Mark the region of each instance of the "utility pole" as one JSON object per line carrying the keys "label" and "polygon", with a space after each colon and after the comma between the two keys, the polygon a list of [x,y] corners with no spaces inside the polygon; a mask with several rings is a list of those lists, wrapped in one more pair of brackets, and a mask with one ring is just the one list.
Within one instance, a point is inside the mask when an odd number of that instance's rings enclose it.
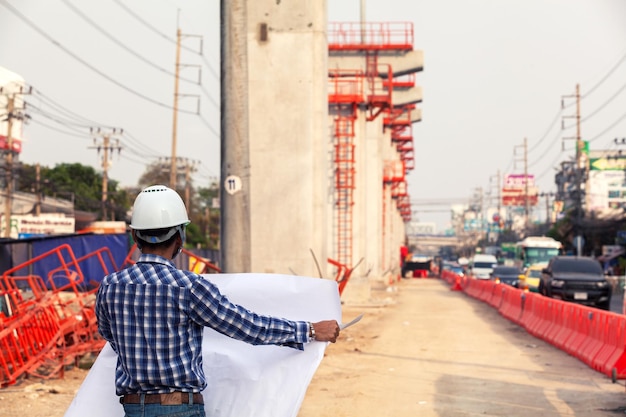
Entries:
{"label": "utility pole", "polygon": [[221,0],[220,14],[221,42],[220,48],[221,56],[221,183],[220,194],[221,198],[220,217],[221,266],[224,272],[251,272],[250,241],[249,116],[248,102],[247,5],[247,0]]}
{"label": "utility pole", "polygon": [[[13,120],[23,120],[29,117],[23,113],[23,108],[16,104],[16,96],[31,93],[32,87],[26,93],[21,85],[18,92],[12,92],[6,93],[7,99],[7,113],[6,154],[5,158],[6,174],[6,181],[5,204],[4,212],[5,228],[5,238],[11,238],[11,224],[12,204],[14,189],[13,191],[14,176],[13,178],[14,159],[14,155]],[[0,88],[0,93],[4,93],[3,88]]]}
{"label": "utility pole", "polygon": [[490,192],[491,194],[491,189],[493,186],[493,181],[495,177],[496,187],[496,195],[497,203],[496,205],[497,209],[497,213],[500,217],[501,205],[501,174],[500,170],[498,170],[496,175],[494,176],[490,176]]}
{"label": "utility pole", "polygon": [[[176,38],[177,38],[176,49],[175,76],[174,96],[173,109],[172,140],[171,152],[170,179],[170,188],[176,189],[177,181],[177,135],[178,98],[184,95],[179,94],[180,69],[184,66],[180,64],[181,41],[183,37],[189,37],[195,35],[183,35],[180,28],[178,28]],[[198,68],[198,84],[200,84],[201,76],[199,66],[195,65],[183,65],[186,66],[194,66]],[[199,115],[199,98],[197,112]],[[192,96],[199,97],[196,94]]]}
{"label": "utility pole", "polygon": [[524,152],[524,167],[525,189],[525,221],[527,232],[530,227],[530,205],[529,186],[528,163],[527,153],[528,148],[527,143],[527,138],[524,138],[523,146]]}
{"label": "utility pole", "polygon": [[40,165],[38,162],[36,165],[36,177],[35,190],[37,199],[35,215],[40,217],[41,212],[42,198],[41,187],[40,180],[41,182],[40,173]]}
{"label": "utility pole", "polygon": [[175,81],[174,94],[173,115],[171,156],[170,177],[170,188],[176,189],[177,168],[176,165],[177,156],[176,152],[177,142],[177,126],[178,104],[179,84],[180,62],[180,53],[181,31],[178,27],[177,32],[176,59],[175,68]]}
{"label": "utility pole", "polygon": [[[583,197],[584,190],[583,183],[583,168],[586,175],[586,167],[584,168],[582,163],[582,159],[584,143],[581,138],[581,131],[580,90],[580,86],[576,83],[575,95],[562,96],[562,109],[565,107],[564,102],[564,98],[575,98],[576,102],[576,115],[562,116],[565,118],[576,118],[576,136],[563,139],[575,139],[576,144],[575,149],[575,175],[576,197],[576,216],[574,227],[574,238],[577,243],[577,255],[581,256],[582,250],[581,246],[582,238],[582,221],[584,212]],[[563,121],[562,123],[562,129],[566,128]]]}
{"label": "utility pole", "polygon": [[[521,147],[523,151],[523,157],[521,162],[523,162],[524,170],[524,215],[525,233],[527,234],[530,228],[530,180],[528,172],[528,160],[527,156],[528,152],[527,141],[525,137],[522,145],[515,146],[514,150],[514,154],[516,154],[517,149]],[[514,164],[519,161],[514,158]]]}
{"label": "utility pole", "polygon": [[111,144],[111,135],[122,134],[123,130],[114,128],[111,133],[102,133],[100,128],[95,129],[91,128],[90,131],[92,135],[100,136],[101,142],[94,136],[94,146],[90,147],[90,149],[97,149],[98,154],[103,150],[102,163],[103,172],[102,179],[102,195],[101,202],[102,220],[108,220],[107,208],[108,192],[108,169],[110,165],[110,156],[114,151],[121,152],[122,147],[119,143],[119,139],[115,139],[115,144]]}
{"label": "utility pole", "polygon": [[12,136],[15,101],[15,95],[8,95],[7,114],[7,140],[6,169],[6,183],[5,206],[4,217],[5,215],[5,237],[10,239],[11,233],[11,219],[13,190],[13,140]]}

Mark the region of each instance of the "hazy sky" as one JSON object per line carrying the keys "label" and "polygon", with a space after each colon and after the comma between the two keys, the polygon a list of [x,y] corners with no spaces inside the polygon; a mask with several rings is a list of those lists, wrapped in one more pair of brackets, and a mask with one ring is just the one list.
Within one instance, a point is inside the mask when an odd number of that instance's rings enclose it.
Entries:
{"label": "hazy sky", "polygon": [[[408,180],[411,200],[416,203],[414,219],[437,222],[441,230],[449,219],[449,208],[425,203],[466,203],[479,187],[496,196],[496,175],[523,173],[523,140],[528,138],[528,172],[534,176],[541,192],[555,191],[554,172],[561,162],[574,157],[574,137],[575,87],[580,84],[583,140],[589,140],[591,149],[620,149],[613,139],[626,137],[626,27],[626,0],[372,0],[364,2],[367,21],[406,21],[414,24],[415,48],[424,51],[425,67],[416,80],[423,90],[422,121],[414,126],[415,167]],[[108,175],[123,185],[134,185],[151,157],[169,157],[172,143],[172,117],[177,10],[184,38],[181,62],[186,65],[180,75],[191,82],[198,78],[197,66],[202,67],[202,87],[183,80],[179,93],[190,95],[179,100],[177,155],[197,162],[196,184],[202,184],[219,175],[219,0],[88,0],[0,0],[0,65],[21,75],[37,92],[30,97],[32,122],[25,128],[22,161],[50,166],[62,162],[80,162],[102,169],[88,127],[106,126],[124,129],[122,155],[114,157]],[[359,21],[361,0],[328,0],[329,21]],[[204,56],[197,55],[199,40],[202,36]],[[201,116],[193,115],[199,99]]]}

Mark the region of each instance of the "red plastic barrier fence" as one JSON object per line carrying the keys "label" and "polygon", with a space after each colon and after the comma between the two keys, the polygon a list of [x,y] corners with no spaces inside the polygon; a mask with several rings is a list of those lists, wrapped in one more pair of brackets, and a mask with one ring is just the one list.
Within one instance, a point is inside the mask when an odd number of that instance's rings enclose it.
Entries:
{"label": "red plastic barrier fence", "polygon": [[542,338],[556,347],[562,348],[563,344],[559,343],[559,339],[565,332],[569,333],[570,332],[567,326],[569,318],[569,308],[572,304],[563,301],[555,300],[556,301],[552,304],[549,319],[552,324],[551,328],[543,334]]}
{"label": "red plastic barrier fence", "polygon": [[466,277],[465,281],[465,285],[463,285],[464,291],[465,293],[474,298],[479,298],[477,297],[478,289],[478,284],[476,280],[468,277]]}
{"label": "red plastic barrier fence", "polygon": [[[614,379],[626,379],[626,316],[570,302],[546,297],[536,293],[527,292],[490,281],[475,279],[471,277],[462,277],[462,290],[468,295],[496,307],[501,315],[525,328],[529,333],[548,342],[582,361],[594,369]],[[451,278],[446,276],[446,280]]]}
{"label": "red plastic barrier fence", "polygon": [[559,304],[563,303],[563,301],[550,298],[545,298],[542,306],[540,323],[536,329],[536,336],[544,340],[547,340],[557,333],[558,322],[553,319],[556,317],[555,313],[558,309]]}
{"label": "red plastic barrier fence", "polygon": [[499,309],[502,302],[503,297],[506,290],[506,285],[504,284],[496,283],[492,281],[488,281],[491,283],[491,287],[490,296],[485,300],[488,304],[497,309]]}
{"label": "red plastic barrier fence", "polygon": [[572,316],[573,321],[569,325],[572,330],[572,336],[567,341],[563,348],[569,354],[583,360],[579,354],[580,348],[587,338],[590,332],[593,316],[593,308],[582,306],[578,306],[578,308],[574,310],[574,314]]}
{"label": "red plastic barrier fence", "polygon": [[576,324],[576,316],[579,310],[578,305],[571,303],[564,303],[561,310],[556,313],[560,316],[553,318],[561,323],[560,328],[553,338],[552,344],[559,349],[564,350],[568,343],[568,340],[575,336]]}
{"label": "red plastic barrier fence", "polygon": [[504,317],[514,322],[515,323],[519,324],[522,312],[525,295],[524,291],[518,289],[513,287],[510,287],[505,290],[503,294],[503,299],[500,305],[499,309],[499,313]]}
{"label": "red plastic barrier fence", "polygon": [[602,351],[597,358],[599,361],[605,357],[604,361],[598,365],[602,372],[617,379],[626,379],[626,317],[622,315],[616,315],[617,317],[614,322],[609,336],[608,345],[614,346],[613,350],[602,355]]}
{"label": "red plastic barrier fence", "polygon": [[520,319],[520,325],[528,331],[528,328],[533,326],[538,319],[539,321],[539,316],[537,316],[534,306],[538,299],[540,301],[542,296],[534,293],[526,293],[525,295],[522,313]]}
{"label": "red plastic barrier fence", "polygon": [[577,356],[587,364],[592,365],[595,357],[607,341],[608,330],[609,315],[615,313],[594,309],[595,311],[589,313],[589,332],[587,337],[581,345],[579,346]]}

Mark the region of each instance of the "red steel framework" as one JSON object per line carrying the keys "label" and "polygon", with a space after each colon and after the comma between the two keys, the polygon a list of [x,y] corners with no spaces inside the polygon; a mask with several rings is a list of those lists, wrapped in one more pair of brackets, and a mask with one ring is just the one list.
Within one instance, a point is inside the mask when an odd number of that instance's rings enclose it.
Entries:
{"label": "red steel framework", "polygon": [[337,229],[337,250],[336,255],[339,262],[348,266],[352,264],[353,207],[354,203],[353,194],[355,186],[355,158],[354,151],[355,147],[354,140],[355,135],[356,103],[338,105],[337,114],[334,120],[334,152],[335,204],[335,220]]}
{"label": "red steel framework", "polygon": [[414,37],[413,24],[410,22],[330,22],[328,29],[328,40],[329,50],[334,51],[368,51],[385,50],[408,51],[413,49]]}
{"label": "red steel framework", "polygon": [[[413,49],[414,36],[412,22],[349,22],[347,23],[330,23],[328,31],[328,47],[331,54],[355,54],[365,57],[365,72],[342,70],[329,70],[329,103],[334,114],[334,146],[335,194],[336,208],[335,212],[337,253],[338,262],[348,269],[352,262],[353,238],[352,228],[353,192],[355,188],[355,137],[354,126],[359,105],[365,105],[367,112],[366,121],[372,121],[383,113],[385,128],[393,129],[391,135],[403,165],[403,174],[414,168],[413,147],[410,112],[414,105],[408,105],[397,108],[392,105],[392,94],[394,89],[412,88],[415,84],[415,74],[394,77],[391,66],[378,61],[381,53],[409,51]],[[409,221],[411,215],[410,204],[404,175],[399,178],[393,177],[391,183],[384,172],[383,188],[384,194],[388,188],[404,221]]]}

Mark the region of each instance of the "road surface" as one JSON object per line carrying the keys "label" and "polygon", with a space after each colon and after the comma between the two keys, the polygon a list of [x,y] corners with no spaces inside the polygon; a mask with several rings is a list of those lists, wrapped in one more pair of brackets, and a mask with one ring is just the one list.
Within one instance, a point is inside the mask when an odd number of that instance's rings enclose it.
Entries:
{"label": "road surface", "polygon": [[613,384],[608,377],[592,369],[574,357],[529,334],[522,328],[502,317],[492,307],[461,292],[451,291],[446,283],[435,278],[423,279],[405,279],[390,287],[375,288],[369,301],[362,304],[344,305],[343,320],[347,322],[361,313],[366,314],[358,324],[345,330],[336,344],[329,345],[325,357],[308,390],[298,417],[355,417],[359,416],[394,417],[456,417],[475,416],[540,417],[563,416],[590,417],[624,415],[626,408],[626,392],[623,381]]}

